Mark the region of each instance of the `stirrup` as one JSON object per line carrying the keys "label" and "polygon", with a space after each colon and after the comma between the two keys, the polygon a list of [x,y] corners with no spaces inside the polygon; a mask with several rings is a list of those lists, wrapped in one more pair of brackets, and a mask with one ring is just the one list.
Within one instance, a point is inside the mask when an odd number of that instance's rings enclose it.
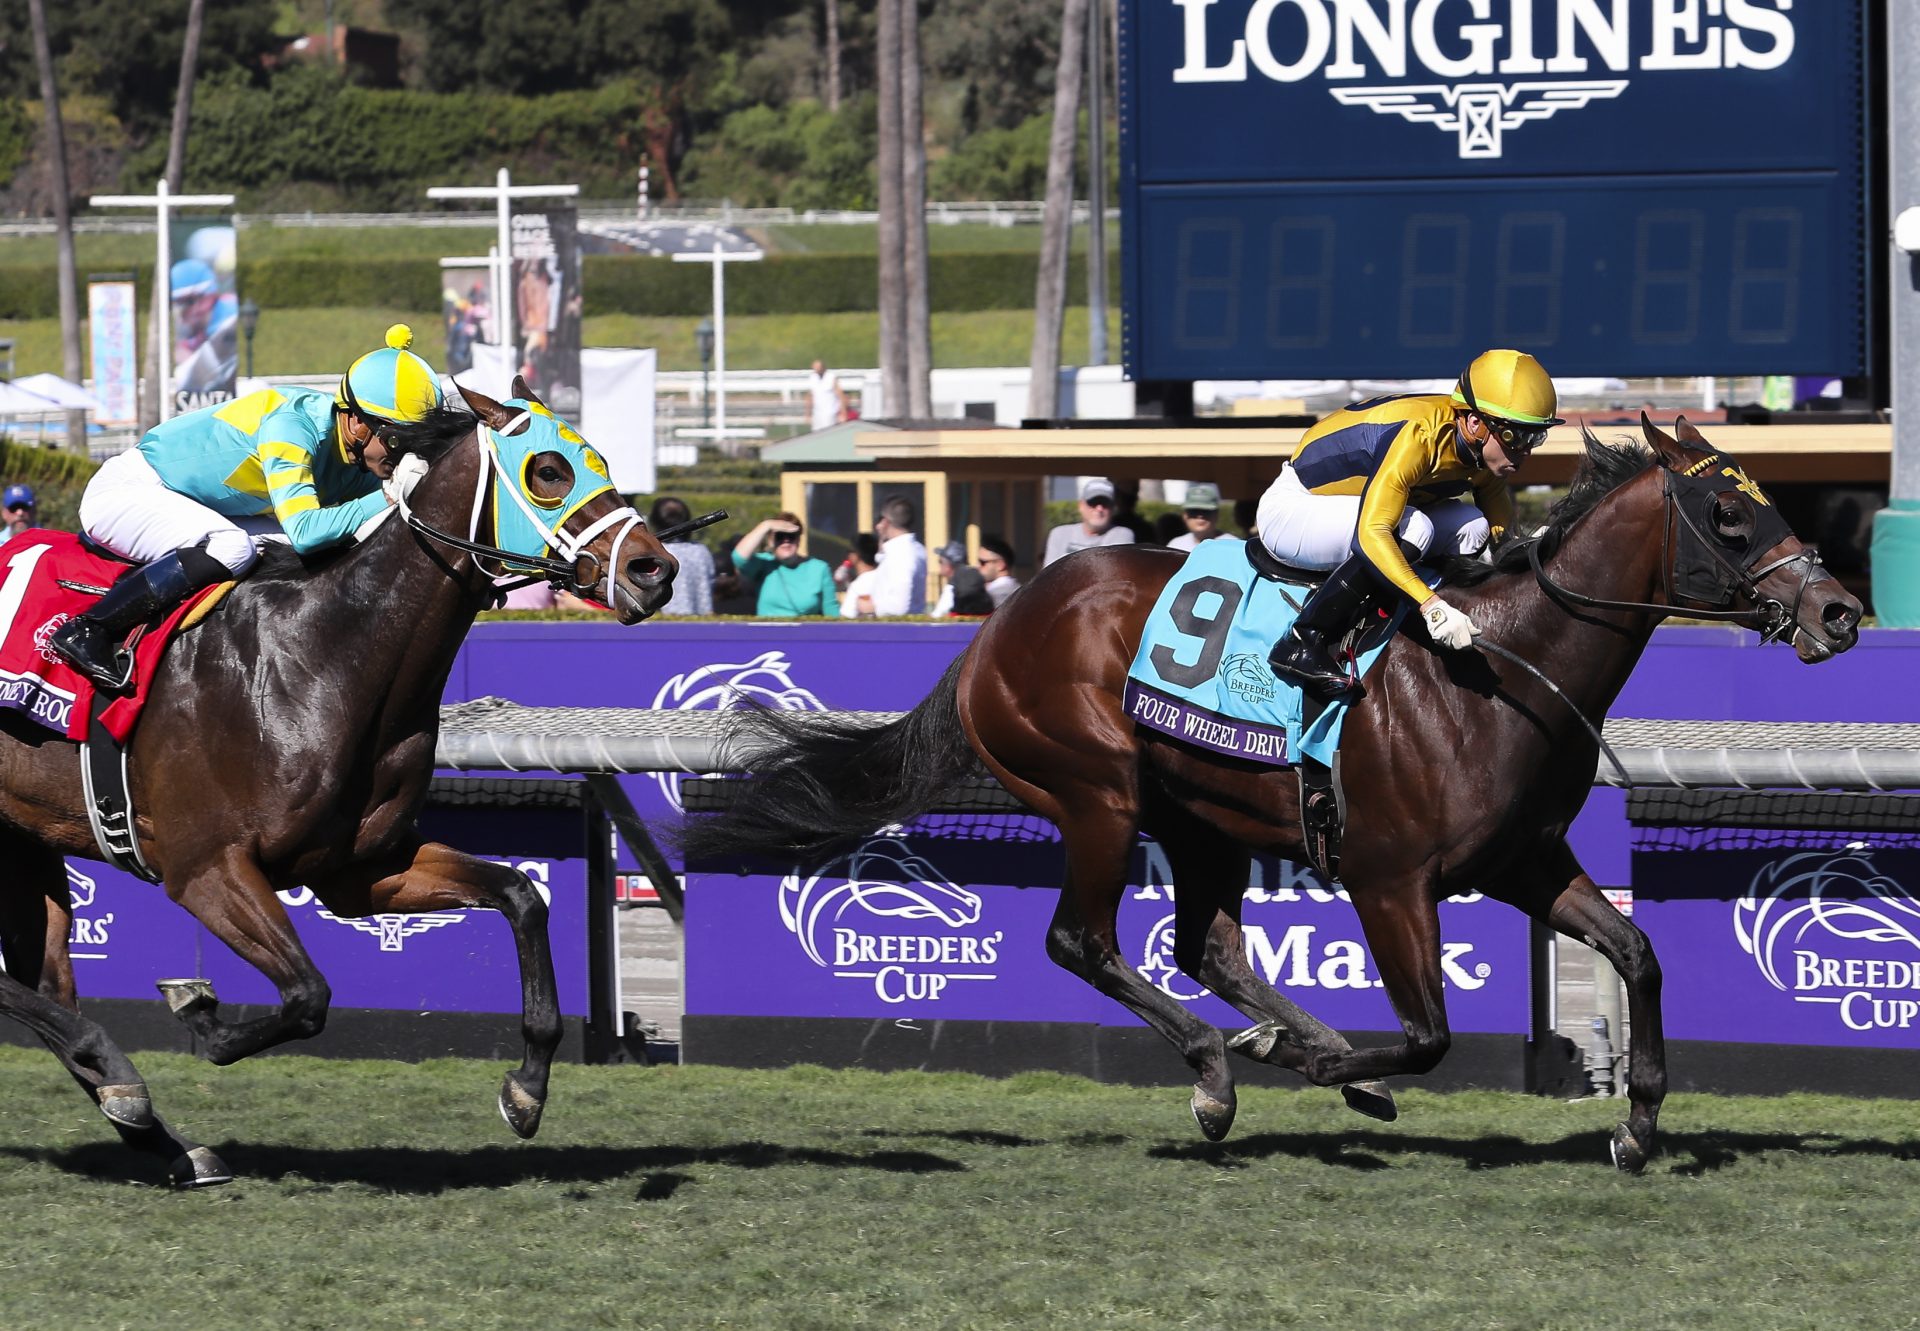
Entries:
{"label": "stirrup", "polygon": [[134,653],[123,643],[113,644],[112,664],[103,664],[89,656],[84,656],[58,640],[57,632],[48,643],[55,653],[74,670],[92,682],[96,687],[109,693],[124,694],[130,691],[136,664]]}
{"label": "stirrup", "polygon": [[[1320,648],[1291,631],[1270,653],[1268,663],[1275,676],[1324,701],[1336,701],[1353,696],[1359,689],[1359,682],[1350,671],[1341,669],[1338,657],[1331,650]],[[1295,658],[1301,655],[1320,658],[1303,662]]]}

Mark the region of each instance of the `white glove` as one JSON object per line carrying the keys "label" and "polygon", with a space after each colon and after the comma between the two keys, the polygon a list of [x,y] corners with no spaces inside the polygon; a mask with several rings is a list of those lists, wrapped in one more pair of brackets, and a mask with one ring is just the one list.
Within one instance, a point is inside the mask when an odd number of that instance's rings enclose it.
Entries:
{"label": "white glove", "polygon": [[1430,635],[1436,643],[1452,650],[1461,650],[1469,646],[1478,631],[1469,617],[1439,597],[1435,597],[1421,607],[1421,613]]}
{"label": "white glove", "polygon": [[390,501],[397,504],[408,495],[429,470],[429,463],[418,454],[410,453],[401,458],[395,465],[391,476],[382,483],[385,492]]}

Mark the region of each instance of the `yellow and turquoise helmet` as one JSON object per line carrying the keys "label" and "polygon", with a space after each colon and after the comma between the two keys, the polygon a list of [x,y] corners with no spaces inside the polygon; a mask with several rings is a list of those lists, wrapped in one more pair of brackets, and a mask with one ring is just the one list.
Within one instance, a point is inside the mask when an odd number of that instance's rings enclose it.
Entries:
{"label": "yellow and turquoise helmet", "polygon": [[386,346],[357,358],[343,377],[336,393],[336,404],[367,416],[399,422],[417,422],[444,403],[438,375],[424,359],[408,350],[414,338],[410,326],[396,323],[386,331]]}
{"label": "yellow and turquoise helmet", "polygon": [[1544,427],[1564,423],[1556,416],[1557,396],[1550,376],[1533,356],[1519,351],[1500,349],[1485,352],[1474,360],[1461,377],[1452,393],[1453,404],[1473,410],[1478,414],[1520,424]]}

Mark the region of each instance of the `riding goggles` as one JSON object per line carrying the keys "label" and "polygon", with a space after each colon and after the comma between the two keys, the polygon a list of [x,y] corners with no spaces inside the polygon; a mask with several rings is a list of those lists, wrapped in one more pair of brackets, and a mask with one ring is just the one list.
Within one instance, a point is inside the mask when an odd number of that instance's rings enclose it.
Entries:
{"label": "riding goggles", "polygon": [[1460,384],[1461,392],[1470,410],[1486,424],[1493,438],[1499,441],[1507,452],[1523,458],[1545,441],[1550,428],[1550,424],[1518,422],[1491,414],[1480,406],[1473,391],[1470,373],[1461,375]]}

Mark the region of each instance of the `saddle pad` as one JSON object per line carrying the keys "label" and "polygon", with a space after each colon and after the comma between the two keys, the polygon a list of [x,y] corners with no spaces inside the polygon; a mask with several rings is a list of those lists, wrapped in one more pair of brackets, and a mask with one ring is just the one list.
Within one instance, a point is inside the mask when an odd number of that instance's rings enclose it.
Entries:
{"label": "saddle pad", "polygon": [[[1268,650],[1298,615],[1279,584],[1257,575],[1239,541],[1201,542],[1162,592],[1147,620],[1123,695],[1127,714],[1138,724],[1222,754],[1276,766],[1294,765],[1303,754],[1330,766],[1348,706],[1340,701],[1326,706],[1310,726],[1303,726],[1303,696],[1297,687],[1279,680],[1268,665]],[[1390,630],[1359,658],[1363,677],[1379,658],[1393,634]],[[1304,603],[1308,588],[1288,585],[1285,593]],[[1394,629],[1406,614],[1404,598],[1397,598]]]}
{"label": "saddle pad", "polygon": [[[0,705],[76,743],[87,739],[94,685],[52,653],[46,644],[54,629],[92,605],[99,595],[62,584],[105,589],[130,566],[88,550],[74,533],[37,529],[21,533],[0,547]],[[111,702],[101,714],[101,723],[117,742],[124,743],[134,728],[166,648],[182,619],[228,583],[198,593],[142,637],[136,647],[132,692]]]}

